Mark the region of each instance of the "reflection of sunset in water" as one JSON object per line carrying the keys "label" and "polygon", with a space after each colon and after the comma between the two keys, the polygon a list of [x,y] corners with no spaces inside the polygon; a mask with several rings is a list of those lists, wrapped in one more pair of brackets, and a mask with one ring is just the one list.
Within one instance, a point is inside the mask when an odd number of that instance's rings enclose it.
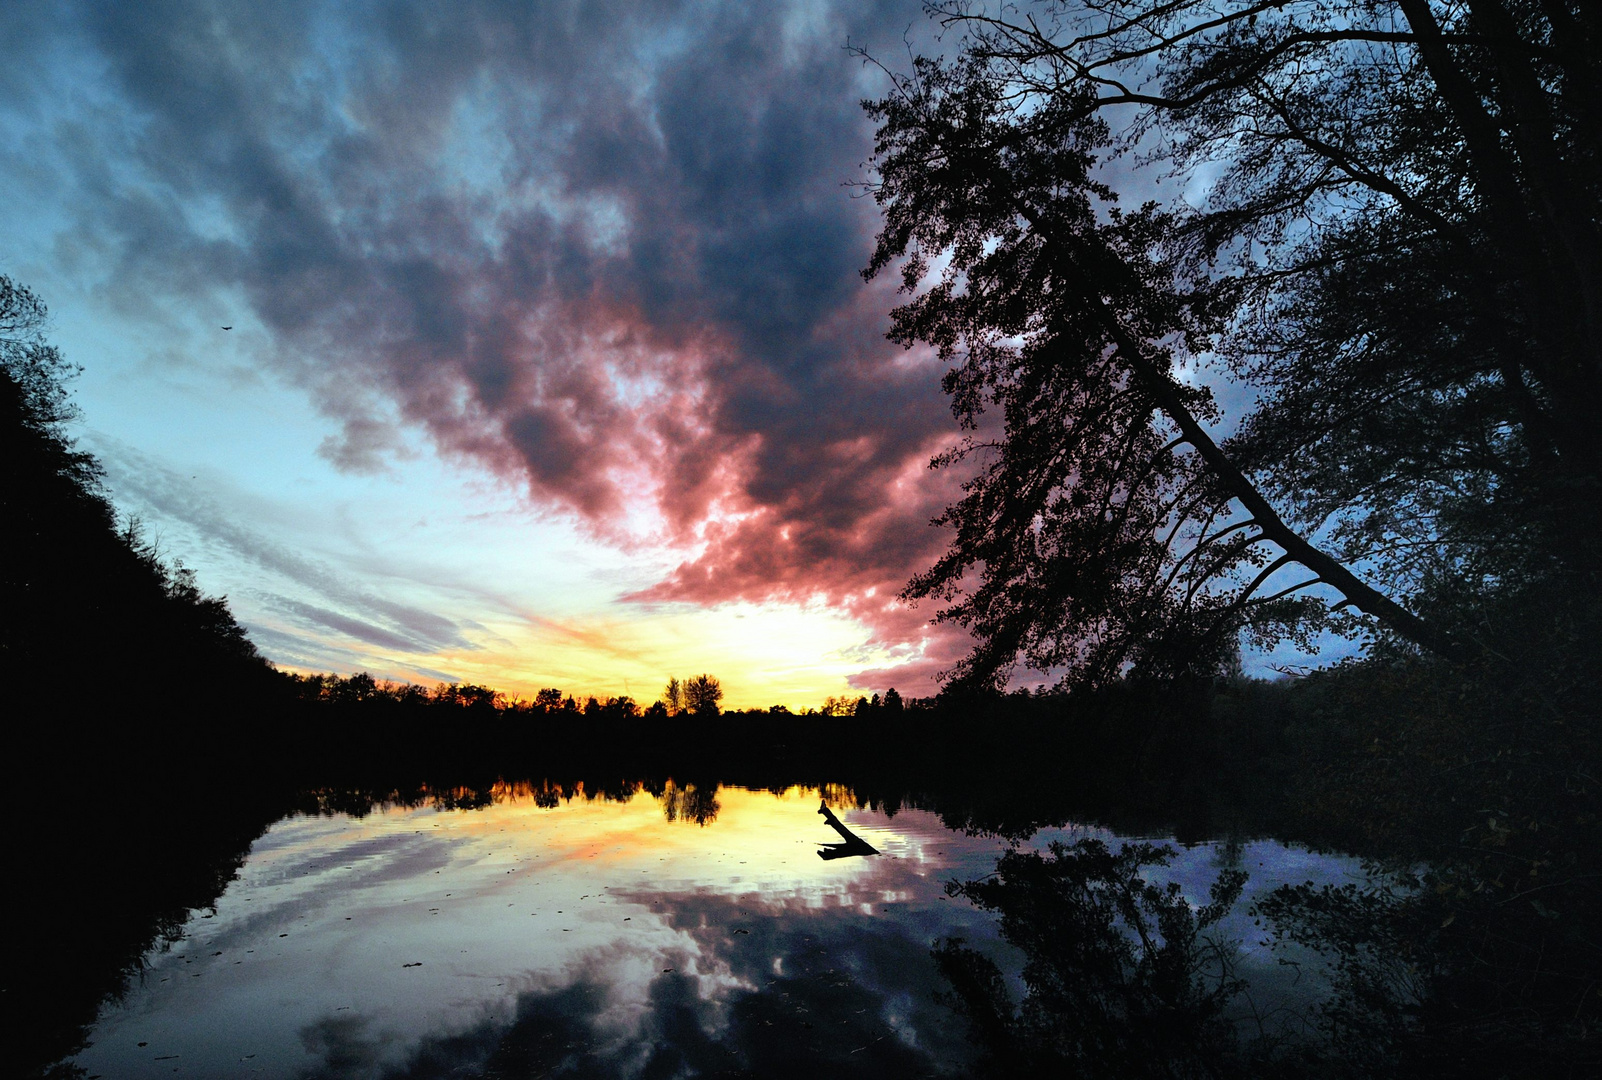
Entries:
{"label": "reflection of sunset in water", "polygon": [[[420,807],[391,803],[357,818],[341,813],[286,818],[266,832],[212,911],[195,912],[174,945],[147,957],[148,967],[123,1001],[105,1010],[77,1064],[106,1076],[235,1075],[418,1076],[445,1048],[515,1042],[533,1028],[607,1058],[615,1075],[634,1075],[639,1056],[671,1036],[678,1053],[756,1061],[782,1038],[872,1054],[852,1060],[892,1071],[963,1057],[959,1026],[938,1003],[929,946],[938,937],[957,935],[1004,957],[989,918],[945,897],[945,881],[989,874],[1001,843],[950,832],[929,812],[860,810],[845,789],[791,788],[779,793],[672,783],[649,789],[626,783],[595,796],[581,786],[497,785],[487,796],[441,790],[426,794]],[[821,793],[849,829],[881,854],[825,861],[817,851],[838,838],[818,812]]]}
{"label": "reflection of sunset in water", "polygon": [[[494,805],[480,812],[443,816],[423,810],[426,827],[443,830],[457,846],[456,859],[542,860],[544,867],[573,863],[576,874],[607,874],[617,882],[633,880],[632,874],[651,877],[653,887],[710,888],[732,893],[759,891],[771,898],[803,898],[814,904],[850,890],[859,879],[873,876],[874,865],[870,860],[830,867],[814,855],[822,844],[837,840],[818,813],[819,790],[793,787],[779,794],[744,789],[668,782],[658,795],[640,789],[622,801],[585,795],[582,786],[550,808],[548,793],[525,784],[496,786]],[[929,843],[946,831],[916,812],[896,820],[856,808],[850,793],[837,789],[822,794],[861,835],[883,840],[884,853],[928,873],[942,862]]]}

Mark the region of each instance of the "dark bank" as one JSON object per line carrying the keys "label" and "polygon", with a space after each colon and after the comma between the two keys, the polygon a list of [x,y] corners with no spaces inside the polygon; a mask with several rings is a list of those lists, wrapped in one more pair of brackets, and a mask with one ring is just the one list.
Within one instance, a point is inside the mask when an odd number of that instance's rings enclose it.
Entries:
{"label": "dark bank", "polygon": [[[1180,846],[1275,836],[1373,859],[1376,876],[1362,883],[1289,884],[1251,900],[1263,934],[1321,954],[1332,969],[1333,997],[1264,1035],[1245,1031],[1230,1005],[1242,991],[1229,967],[1205,963],[1207,913],[1186,925],[1172,899],[1145,886],[1163,857],[1140,846],[1014,853],[951,889],[993,915],[1027,964],[1009,983],[954,937],[924,941],[945,981],[928,995],[971,1027],[967,1071],[1163,1075],[1317,1072],[1333,1075],[1517,1075],[1533,1068],[1579,1075],[1594,1061],[1593,1012],[1594,816],[1580,763],[1536,742],[1541,728],[1526,720],[1509,748],[1504,694],[1475,742],[1464,745],[1460,698],[1442,730],[1440,682],[1415,672],[1358,667],[1285,685],[1236,680],[1201,686],[1119,687],[1094,696],[1014,695],[983,702],[914,702],[894,716],[776,718],[770,713],[718,712],[664,726],[597,708],[583,727],[479,697],[400,690],[341,700],[344,681],[276,682],[276,699],[258,699],[248,729],[272,733],[254,748],[219,731],[219,712],[173,710],[160,743],[127,736],[73,706],[51,710],[66,738],[40,738],[18,793],[38,824],[15,835],[18,881],[41,882],[31,920],[62,930],[24,940],[8,967],[30,1069],[62,1058],[85,1040],[98,1008],[134,986],[146,957],[217,900],[270,825],[292,812],[362,816],[383,805],[423,805],[466,814],[494,806],[501,781],[542,776],[536,803],[629,798],[642,791],[715,830],[719,784],[780,793],[796,785],[843,792],[847,804],[885,813],[925,811],[955,834],[1024,840],[1066,824],[1104,827],[1118,837],[1174,837]],[[879,1075],[917,1075],[932,1063],[915,1055],[895,1064],[872,1058]],[[1154,929],[1151,955],[1132,953],[1128,931],[1140,919]],[[745,1050],[723,1046],[714,1075],[741,1075]],[[1088,996],[1100,1003],[1101,1028],[1076,1026]],[[820,1003],[848,987],[811,986]],[[1217,904],[1231,907],[1227,866]]]}

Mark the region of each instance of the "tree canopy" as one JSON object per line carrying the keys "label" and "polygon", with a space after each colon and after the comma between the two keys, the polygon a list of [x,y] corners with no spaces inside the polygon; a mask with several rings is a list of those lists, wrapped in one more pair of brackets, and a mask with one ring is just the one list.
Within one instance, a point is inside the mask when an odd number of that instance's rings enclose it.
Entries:
{"label": "tree canopy", "polygon": [[[944,383],[968,437],[935,464],[973,467],[963,498],[938,519],[954,531],[950,551],[905,592],[946,602],[938,617],[969,627],[978,645],[953,676],[993,684],[1017,661],[1093,683],[1129,670],[1157,674],[1216,669],[1243,630],[1261,645],[1334,627],[1455,659],[1519,653],[1530,622],[1595,623],[1602,453],[1590,429],[1602,400],[1602,140],[1598,136],[1602,12],[1573,0],[1134,2],[1003,5],[934,4],[934,16],[964,35],[953,59],[918,58],[868,110],[879,125],[870,189],[885,213],[868,277],[899,263],[906,302],[893,313],[892,338],[931,346],[952,365]],[[1178,192],[1125,209],[1111,180],[1122,169]]]}
{"label": "tree canopy", "polygon": [[719,679],[706,674],[702,674],[685,680],[682,691],[684,711],[696,715],[717,715],[724,694]]}

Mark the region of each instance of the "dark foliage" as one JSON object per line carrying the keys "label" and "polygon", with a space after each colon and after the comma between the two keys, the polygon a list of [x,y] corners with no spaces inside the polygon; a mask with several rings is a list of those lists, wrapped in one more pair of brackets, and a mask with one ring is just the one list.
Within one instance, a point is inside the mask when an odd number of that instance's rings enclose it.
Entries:
{"label": "dark foliage", "polygon": [[[76,416],[63,383],[74,371],[43,337],[46,308],[30,291],[0,276],[0,453],[7,463],[0,484],[0,620],[0,678],[37,718],[33,734],[43,735],[53,728],[45,717],[81,718],[96,713],[84,705],[98,696],[112,701],[158,672],[177,668],[187,675],[134,742],[144,745],[163,718],[192,718],[202,701],[244,697],[252,686],[269,685],[274,676],[220,598],[206,597],[187,568],[166,564],[134,523],[120,523],[102,488],[102,469],[92,457],[74,448],[64,426]],[[117,730],[104,733],[115,744]]]}
{"label": "dark foliage", "polygon": [[[972,457],[976,475],[942,521],[954,529],[951,552],[907,591],[937,600],[979,639],[954,684],[995,685],[1018,660],[1081,685],[1225,669],[1238,631],[1263,644],[1321,626],[1370,634],[1369,660],[1274,690],[1236,686],[1214,698],[1195,741],[1211,767],[1287,795],[1272,811],[1282,831],[1374,857],[1389,883],[1367,890],[1286,889],[1260,908],[1273,932],[1331,957],[1339,975],[1308,1068],[1354,1075],[1592,1075],[1602,1065],[1597,887],[1602,878],[1597,638],[1602,629],[1602,461],[1593,418],[1602,410],[1602,219],[1601,36],[1596,6],[1563,0],[1357,0],[1224,4],[933,4],[946,28],[964,33],[954,62],[919,59],[869,111],[880,124],[873,191],[887,213],[869,274],[901,261],[908,302],[896,312],[892,338],[931,346],[953,365],[945,386],[972,438],[936,465]],[[1190,197],[1121,213],[1099,170],[1116,156],[1143,158]],[[1251,407],[1226,418],[1180,372],[1213,363]]]}
{"label": "dark foliage", "polygon": [[[256,802],[263,760],[239,757],[239,751],[261,741],[280,683],[218,598],[204,596],[190,571],[165,564],[132,524],[120,524],[104,493],[99,463],[73,446],[64,428],[76,416],[63,382],[75,371],[43,337],[46,308],[31,291],[0,275],[0,561],[0,683],[6,687],[10,763],[20,807],[49,809],[49,821],[12,830],[7,851],[17,881],[42,888],[50,925],[71,928],[61,935],[28,929],[6,962],[5,998],[18,1039],[7,1055],[21,1069],[43,1065],[71,1045],[103,996],[117,988],[150,933],[170,933],[191,906],[209,901],[267,821]],[[228,802],[229,815],[178,817],[171,780],[186,776],[195,796]],[[53,888],[86,863],[115,887],[114,897],[77,887]]]}
{"label": "dark foliage", "polygon": [[1559,663],[1532,666],[1515,679],[1501,663],[1452,677],[1414,664],[1369,663],[1310,678],[1295,690],[1289,743],[1305,758],[1287,786],[1289,827],[1323,844],[1364,852],[1391,869],[1393,885],[1365,893],[1354,890],[1287,890],[1263,907],[1279,933],[1324,952],[1339,963],[1344,993],[1323,1019],[1333,1043],[1372,1050],[1371,1074],[1491,1076],[1587,1076],[1602,1067],[1602,1004],[1595,990],[1601,980],[1602,793],[1596,676]]}
{"label": "dark foliage", "polygon": [[[1170,396],[1191,416],[1217,419],[1209,394],[1173,381],[1171,350],[1126,349],[1130,342],[1182,338],[1198,349],[1218,322],[1211,296],[1178,294],[1154,245],[1173,225],[1151,205],[1129,215],[1116,210],[1113,192],[1090,175],[1109,134],[1086,92],[1066,92],[1021,111],[983,61],[971,57],[951,66],[921,58],[894,95],[869,107],[879,122],[877,195],[887,220],[869,274],[905,254],[901,283],[914,298],[893,313],[892,337],[907,346],[926,341],[955,366],[944,381],[959,419],[976,434],[934,464],[979,460],[965,498],[938,520],[956,530],[950,553],[910,584],[907,595],[957,601],[939,615],[974,631],[977,650],[954,674],[958,680],[990,685],[1020,656],[1038,670],[1067,668],[1085,683],[1104,684],[1129,662],[1156,676],[1191,667],[1195,652],[1221,648],[1240,625],[1235,600],[1191,588],[1262,560],[1240,542],[1189,568],[1172,557],[1162,535],[1175,525],[1209,532],[1227,512],[1230,494],[1159,418]],[[934,257],[948,259],[937,284],[922,288]],[[980,418],[989,407],[1001,410],[1000,431]]]}

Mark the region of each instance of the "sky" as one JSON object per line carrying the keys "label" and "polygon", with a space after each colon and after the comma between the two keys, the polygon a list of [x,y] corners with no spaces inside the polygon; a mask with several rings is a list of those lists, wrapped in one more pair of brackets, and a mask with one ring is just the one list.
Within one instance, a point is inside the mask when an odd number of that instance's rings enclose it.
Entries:
{"label": "sky", "polygon": [[932,356],[885,341],[896,276],[863,282],[879,212],[862,191],[873,134],[860,102],[885,92],[885,75],[847,45],[896,65],[943,45],[917,0],[769,2],[252,2],[9,0],[0,10],[0,267],[51,307],[50,338],[78,365],[79,443],[102,460],[115,506],[229,606],[265,655],[284,669],[482,683],[527,696],[544,687],[652,701],[670,675],[716,674],[731,706],[814,705],[834,693],[929,694],[969,641],[895,598],[948,540],[929,520],[956,497],[962,476],[926,466],[957,434]]}
{"label": "sky", "polygon": [[232,608],[266,656],[286,669],[486,683],[527,695],[543,686],[652,700],[669,675],[717,674],[732,705],[809,704],[852,690],[927,694],[966,643],[894,597],[945,544],[928,520],[951,499],[958,479],[926,468],[956,432],[931,358],[884,341],[893,286],[861,279],[879,217],[860,190],[873,132],[859,102],[884,91],[883,75],[847,51],[847,43],[900,59],[935,34],[916,3],[323,3],[20,3],[0,5],[0,271],[33,288],[51,309],[50,338],[78,365],[79,443],[103,460],[113,502]]}

